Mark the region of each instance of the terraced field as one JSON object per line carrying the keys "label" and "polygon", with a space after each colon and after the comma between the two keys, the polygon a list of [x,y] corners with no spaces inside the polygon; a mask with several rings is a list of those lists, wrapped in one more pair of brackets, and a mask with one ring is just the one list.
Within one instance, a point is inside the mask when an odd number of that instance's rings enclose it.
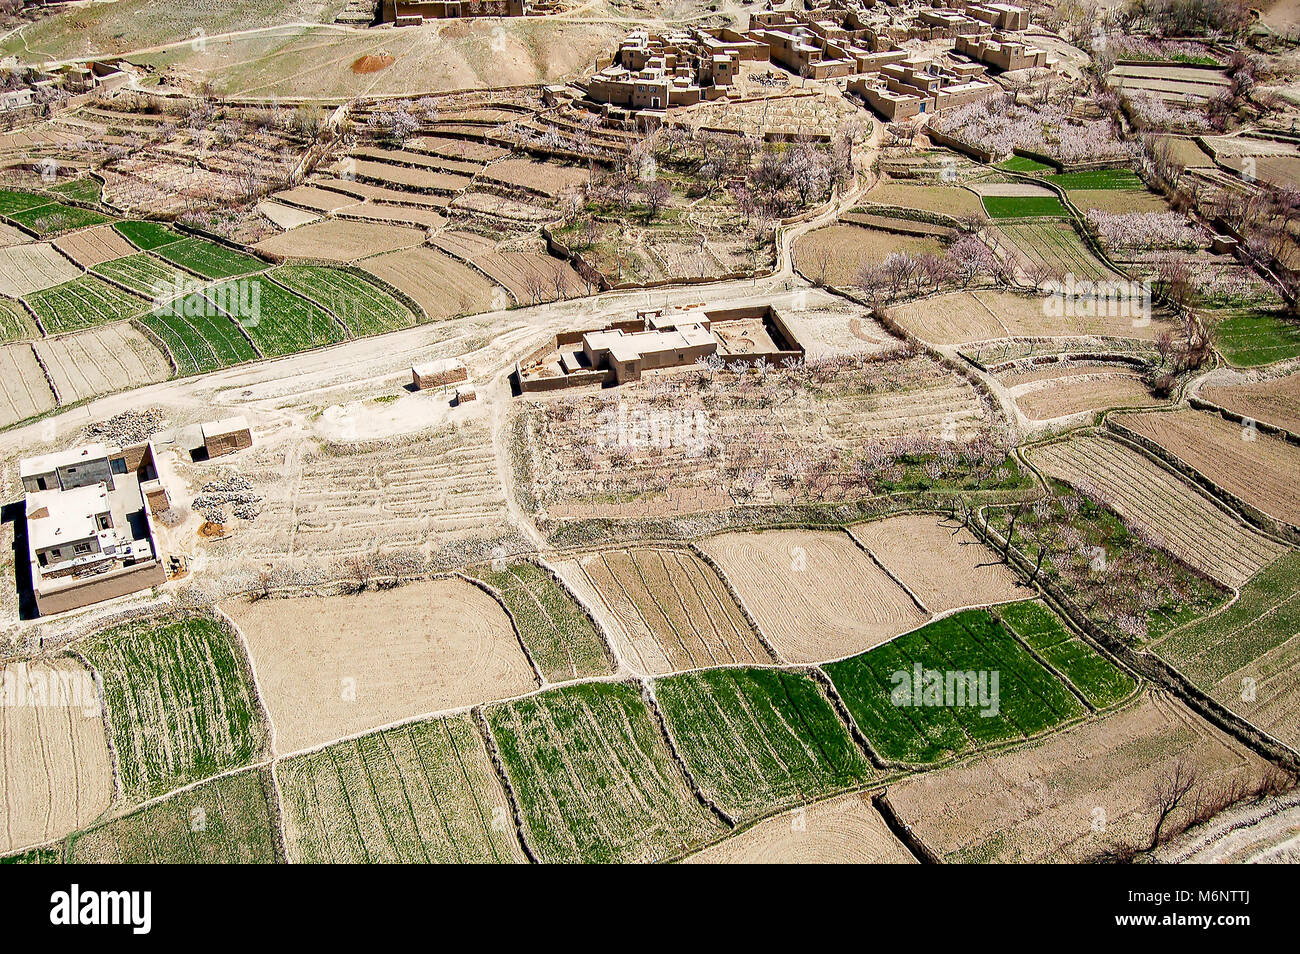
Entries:
{"label": "terraced field", "polygon": [[565,581],[577,580],[576,591],[582,595],[592,591],[619,653],[627,663],[642,672],[656,674],[710,666],[743,663],[767,663],[774,662],[713,569],[689,550],[659,548],[639,548],[582,555],[556,562],[557,570]]}
{"label": "terraced field", "polygon": [[267,268],[267,264],[260,259],[201,238],[190,236],[155,247],[151,250],[165,260],[203,277],[213,280],[249,274]]}
{"label": "terraced field", "polygon": [[251,769],[198,785],[95,828],[76,834],[70,841],[68,861],[80,864],[242,864],[273,863],[280,862],[272,830],[273,798],[272,783],[266,770]]}
{"label": "terraced field", "polygon": [[134,253],[97,264],[91,269],[94,274],[110,279],[161,304],[176,296],[177,289],[184,290],[198,281],[187,273],[149,254]]}
{"label": "terraced field", "polygon": [[183,234],[163,224],[149,221],[124,221],[113,224],[113,228],[140,250],[150,251],[183,239]]}
{"label": "terraced field", "polygon": [[185,375],[214,370],[256,358],[258,354],[248,339],[228,316],[217,311],[202,295],[194,294],[173,305],[144,315],[139,320],[159,337],[175,359],[179,374]]}
{"label": "terraced field", "polygon": [[0,667],[5,699],[0,708],[0,851],[10,851],[64,836],[79,826],[88,824],[109,807],[113,791],[111,759],[106,744],[102,713],[93,683],[83,665],[65,658],[48,662],[16,663]]}
{"label": "terraced field", "polygon": [[425,230],[395,225],[330,219],[308,225],[265,239],[256,246],[257,250],[277,260],[302,259],[349,262],[391,251],[420,245],[424,240]]}
{"label": "terraced field", "polygon": [[767,819],[689,857],[685,862],[700,864],[912,864],[918,862],[891,831],[866,794],[850,793]]}
{"label": "terraced field", "polygon": [[130,254],[135,251],[134,247],[117,231],[112,226],[104,225],[71,233],[56,239],[53,243],[57,248],[84,267],[89,268],[104,262]]}
{"label": "terraced field", "polygon": [[700,548],[716,561],[769,642],[788,663],[821,662],[860,652],[924,623],[927,617],[904,591],[846,534],[838,531],[771,531],[724,534],[701,541]]}
{"label": "terraced field", "polygon": [[262,750],[266,733],[244,672],[244,661],[234,637],[213,618],[195,616],[179,620],[131,623],[100,633],[79,647],[103,680],[122,789],[128,798],[145,799],[252,761]]}
{"label": "terraced field", "polygon": [[27,343],[0,345],[0,428],[51,409],[55,406],[56,400],[43,371],[37,361],[31,345]]}
{"label": "terraced field", "polygon": [[26,295],[24,300],[38,317],[48,333],[53,334],[77,330],[124,319],[140,314],[148,308],[147,302],[91,275],[84,275],[65,283]]}
{"label": "terraced field", "polygon": [[613,672],[613,662],[600,636],[588,618],[549,573],[534,563],[522,561],[498,568],[480,567],[473,571],[475,576],[495,589],[510,612],[542,673],[552,682]]}
{"label": "terraced field", "polygon": [[0,342],[14,340],[23,340],[38,336],[39,332],[32,318],[19,302],[4,298],[0,298]]}
{"label": "terraced field", "polygon": [[282,762],[277,771],[284,796],[286,849],[292,861],[301,863],[449,863],[520,862],[524,860],[506,798],[471,715],[458,715],[383,731]]}
{"label": "terraced field", "polygon": [[668,749],[653,716],[635,687],[624,683],[594,683],[563,688],[485,709],[485,714],[522,814],[525,838],[537,860],[552,862],[583,862],[653,861],[672,857],[723,832],[722,824],[698,801]]}
{"label": "terraced field", "polygon": [[47,243],[33,243],[0,248],[0,294],[13,298],[21,298],[33,292],[59,285],[72,280],[81,274],[79,268]]}
{"label": "terraced field", "polygon": [[1292,550],[1243,585],[1239,598],[1220,613],[1170,634],[1154,646],[1155,652],[1234,712],[1294,748],[1300,745],[1300,555]]}
{"label": "terraced field", "polygon": [[1300,372],[1294,372],[1285,376],[1266,379],[1258,382],[1244,384],[1206,387],[1201,390],[1200,396],[1229,410],[1258,421],[1282,428],[1294,434],[1300,434]]}
{"label": "terraced field", "polygon": [[120,322],[115,324],[36,341],[33,346],[43,362],[63,404],[69,404],[90,397],[165,380],[171,376],[171,368],[164,356],[144,335],[129,323]]}
{"label": "terraced field", "polygon": [[[1062,223],[1040,222],[1014,224],[1003,222],[998,228],[1028,264],[1051,266],[1063,274],[1071,273],[1079,280],[1117,280],[1118,276],[1103,264],[1082,241],[1072,226]],[[1053,197],[1052,201],[1061,209],[1059,202]]]}
{"label": "terraced field", "polygon": [[1186,563],[1229,585],[1238,586],[1286,550],[1284,546],[1260,534],[1216,505],[1209,496],[1145,455],[1113,439],[1093,434],[1079,434],[1065,440],[1029,449],[1028,458],[1050,476],[1096,493],[1127,522],[1145,530],[1164,548]]}
{"label": "terraced field", "polygon": [[1214,414],[1190,410],[1181,410],[1169,413],[1115,414],[1116,421],[1159,445],[1219,487],[1239,497],[1270,516],[1294,526],[1300,525],[1300,495],[1295,492],[1295,474],[1300,472],[1300,448],[1265,433],[1249,434],[1239,425]]}
{"label": "terraced field", "polygon": [[815,681],[807,675],[775,669],[726,668],[679,675],[656,681],[654,690],[674,743],[689,771],[706,795],[736,821],[763,815],[867,781],[874,772]]}
{"label": "terraced field", "polygon": [[509,298],[503,294],[497,296],[491,283],[478,272],[454,259],[432,248],[420,246],[371,257],[361,262],[361,267],[404,293],[420,306],[428,319],[435,320],[460,314],[473,314],[509,305]]}
{"label": "terraced field", "polygon": [[[857,724],[883,758],[907,763],[925,763],[999,743],[1030,738],[1086,713],[1086,709],[1061,681],[1040,665],[987,610],[967,610],[937,621],[858,656],[824,667]],[[945,674],[988,674],[983,686],[958,679],[949,688]],[[926,677],[917,685],[916,670],[936,672],[937,688]],[[998,688],[993,691],[992,673],[998,673]]]}
{"label": "terraced field", "polygon": [[273,279],[291,290],[323,307],[339,319],[352,335],[360,336],[384,332],[413,325],[420,319],[406,304],[375,283],[349,271],[321,266],[299,265],[285,265],[277,268],[270,274]]}
{"label": "terraced field", "polygon": [[881,565],[913,593],[932,614],[962,607],[1005,602],[1023,598],[1027,593],[1012,570],[958,521],[931,515],[907,515],[856,525],[850,531]]}
{"label": "terraced field", "polygon": [[1137,686],[1132,677],[1106,659],[1063,624],[1062,620],[1039,601],[1031,600],[1005,605],[996,611],[997,618],[1083,693],[1090,703],[1098,709],[1107,708],[1127,698]]}
{"label": "terraced field", "polygon": [[[207,297],[238,320],[256,344],[259,352],[267,357],[276,357],[343,340],[345,331],[330,314],[315,304],[294,294],[262,276],[217,284],[204,293]],[[251,318],[242,314],[246,309],[245,302],[257,302],[260,308]],[[241,302],[239,307],[234,307],[233,302]]]}
{"label": "terraced field", "polygon": [[1145,846],[1154,827],[1153,800],[1178,765],[1196,777],[1195,789],[1170,821],[1173,826],[1187,819],[1187,807],[1223,786],[1257,784],[1270,769],[1267,763],[1166,695],[1148,692],[1130,705],[1037,742],[936,772],[922,774],[890,787],[887,797],[897,816],[933,851],[948,862],[1077,862],[1091,860],[1110,849]]}
{"label": "terraced field", "polygon": [[43,238],[76,229],[99,225],[113,221],[110,217],[95,211],[59,203],[49,203],[44,205],[10,213],[7,217],[30,229]]}

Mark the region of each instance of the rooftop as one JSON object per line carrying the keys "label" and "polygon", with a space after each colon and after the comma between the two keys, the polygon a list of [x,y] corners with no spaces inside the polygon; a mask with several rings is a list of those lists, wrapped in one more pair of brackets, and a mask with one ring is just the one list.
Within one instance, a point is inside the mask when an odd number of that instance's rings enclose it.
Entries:
{"label": "rooftop", "polygon": [[49,473],[60,468],[86,461],[104,459],[108,458],[108,449],[105,444],[97,442],[62,451],[25,459],[20,462],[20,478]]}
{"label": "rooftop", "polygon": [[249,426],[247,420],[243,415],[210,422],[206,422],[201,425],[201,434],[204,440],[212,436],[223,435],[247,430]]}

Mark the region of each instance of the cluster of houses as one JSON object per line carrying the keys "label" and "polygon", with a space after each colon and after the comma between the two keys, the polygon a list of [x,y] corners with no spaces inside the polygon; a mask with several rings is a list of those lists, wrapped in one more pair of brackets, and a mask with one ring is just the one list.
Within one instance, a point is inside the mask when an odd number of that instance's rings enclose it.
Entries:
{"label": "cluster of houses", "polygon": [[424,21],[453,18],[495,17],[518,17],[556,12],[559,5],[553,0],[380,0],[377,22],[382,23],[391,23],[399,27],[421,25]]}
{"label": "cluster of houses", "polygon": [[[1016,5],[957,1],[953,8],[926,8],[901,14],[875,10],[876,0],[832,0],[812,11],[769,11],[752,14],[747,32],[725,29],[680,29],[653,35],[641,30],[628,35],[614,55],[597,60],[595,74],[584,84],[589,101],[638,113],[638,123],[650,126],[670,108],[741,95],[736,83],[743,62],[772,63],[798,76],[817,80],[849,78],[849,89],[887,119],[896,120],[962,106],[993,93],[997,87],[986,77],[987,69],[1006,71],[1047,66],[1047,53],[1017,35],[1029,27],[1029,13]],[[953,56],[945,63],[911,54],[898,45],[910,39],[951,40]]]}

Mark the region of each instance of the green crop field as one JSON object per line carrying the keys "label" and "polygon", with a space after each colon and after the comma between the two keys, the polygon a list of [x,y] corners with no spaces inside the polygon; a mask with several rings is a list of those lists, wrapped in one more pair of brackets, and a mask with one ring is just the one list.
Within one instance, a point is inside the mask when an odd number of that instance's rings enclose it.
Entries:
{"label": "green crop field", "polygon": [[1280,313],[1262,310],[1240,310],[1242,311],[1210,313],[1218,320],[1214,327],[1214,337],[1218,348],[1229,363],[1241,367],[1260,366],[1300,356],[1300,321],[1289,319]]}
{"label": "green crop field", "polygon": [[474,575],[496,589],[513,616],[538,665],[548,680],[557,681],[612,672],[613,663],[591,621],[546,571],[531,562],[523,561],[495,571],[486,566],[474,569]]}
{"label": "green crop field", "polygon": [[76,201],[91,203],[97,203],[101,200],[102,185],[98,180],[90,176],[86,176],[55,186],[51,187],[50,191]]}
{"label": "green crop field", "polygon": [[385,730],[286,761],[278,768],[286,815],[287,852],[296,863],[340,862],[453,863],[515,862],[525,860],[516,838],[513,819],[478,730],[467,714]]}
{"label": "green crop field", "polygon": [[198,785],[95,828],[71,836],[68,859],[72,863],[183,864],[230,864],[275,863],[279,860],[272,828],[272,784],[267,769],[250,769]]}
{"label": "green crop field", "polygon": [[132,220],[115,223],[114,228],[126,239],[143,251],[150,251],[178,241],[184,237],[182,234],[167,226],[156,222]]}
{"label": "green crop field", "polygon": [[1047,180],[1065,190],[1145,190],[1146,186],[1137,174],[1127,169],[1100,169],[1048,175]]}
{"label": "green crop field", "polygon": [[32,849],[19,853],[0,857],[0,865],[7,864],[62,864],[61,849],[50,847]]}
{"label": "green crop field", "polygon": [[1026,157],[1015,155],[1004,161],[996,164],[996,168],[1014,172],[1031,174],[1053,170],[1053,166]]}
{"label": "green crop field", "polygon": [[1137,686],[1133,678],[1096,652],[1092,647],[1071,632],[1055,614],[1040,601],[1026,601],[999,607],[996,612],[1003,622],[1051,665],[1061,672],[1097,709],[1106,708],[1127,698]]}
{"label": "green crop field", "polygon": [[873,771],[815,681],[805,674],[772,669],[722,668],[668,677],[655,682],[655,693],[678,751],[701,789],[732,817],[741,820],[765,814],[869,780]]}
{"label": "green crop field", "polygon": [[257,358],[258,354],[229,316],[219,311],[198,293],[143,316],[139,319],[164,342],[176,361],[180,376],[214,370]]}
{"label": "green crop field", "polygon": [[203,277],[214,280],[244,275],[266,269],[269,265],[256,257],[239,252],[202,238],[192,236],[152,248],[153,252],[168,261]]}
{"label": "green crop field", "polygon": [[517,701],[490,706],[485,712],[522,812],[526,838],[538,859],[553,862],[649,861],[675,856],[690,846],[720,834],[724,826],[697,800],[667,747],[656,721],[635,686],[622,683],[594,683],[561,688]]}
{"label": "green crop field", "polygon": [[5,189],[0,189],[0,215],[11,216],[15,213],[49,204],[51,200],[46,196],[27,192]]}
{"label": "green crop field", "polygon": [[198,280],[177,268],[145,253],[138,253],[100,263],[91,268],[93,273],[109,278],[150,298],[160,304],[172,298],[178,283],[182,289],[201,284]]}
{"label": "green crop field", "polygon": [[1155,650],[1201,688],[1209,690],[1223,677],[1240,669],[1300,633],[1300,553],[1292,551],[1263,569],[1244,585],[1237,600],[1217,614],[1172,633],[1155,645]]}
{"label": "green crop field", "polygon": [[51,334],[76,330],[123,319],[142,313],[149,306],[145,301],[91,275],[83,275],[72,280],[45,290],[29,293],[24,300],[40,318],[46,330]]}
{"label": "green crop field", "polygon": [[985,210],[991,218],[1063,217],[1067,214],[1064,207],[1056,196],[983,196],[982,199]]}
{"label": "green crop field", "polygon": [[315,304],[277,285],[262,275],[224,282],[213,286],[204,294],[220,308],[238,319],[253,340],[262,354],[271,357],[290,354],[345,339],[344,331],[331,315]]}
{"label": "green crop field", "polygon": [[43,238],[54,234],[113,221],[110,217],[96,211],[55,203],[44,205],[9,213],[9,218],[33,230]]}
{"label": "green crop field", "polygon": [[12,299],[0,298],[0,341],[20,340],[38,337],[38,331],[34,321],[20,303]]}
{"label": "green crop field", "polygon": [[416,314],[404,303],[376,284],[346,270],[325,266],[303,265],[285,265],[275,269],[271,274],[274,279],[303,297],[311,300],[333,313],[354,337],[389,331],[414,325],[418,320]]}
{"label": "green crop field", "polygon": [[1066,223],[1052,222],[1009,222],[999,225],[1000,229],[1031,263],[1043,262],[1064,273],[1069,273],[1080,279],[1096,280],[1116,277],[1085,244],[1073,227]]}
{"label": "green crop field", "polygon": [[[858,656],[825,667],[856,723],[884,758],[921,764],[996,743],[1031,737],[1087,711],[1070,690],[1045,669],[985,610],[968,610],[941,619]],[[984,700],[942,695],[938,699],[914,693],[909,704],[898,694],[910,686],[918,663],[923,671],[937,671],[946,682],[946,673],[989,673]],[[991,673],[999,674],[995,706],[987,703],[993,698]]]}
{"label": "green crop field", "polygon": [[99,634],[80,648],[103,679],[122,788],[128,797],[144,799],[250,762],[264,749],[266,732],[245,675],[240,647],[223,625],[210,617],[196,616],[179,619],[161,619],[127,624]]}

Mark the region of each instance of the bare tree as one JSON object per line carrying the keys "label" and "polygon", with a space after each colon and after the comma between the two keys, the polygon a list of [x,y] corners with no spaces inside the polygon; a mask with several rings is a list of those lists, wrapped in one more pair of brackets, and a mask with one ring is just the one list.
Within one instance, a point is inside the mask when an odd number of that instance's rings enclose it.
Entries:
{"label": "bare tree", "polygon": [[1172,772],[1158,782],[1150,799],[1150,807],[1155,817],[1155,822],[1148,847],[1153,850],[1161,844],[1165,829],[1172,815],[1186,802],[1197,786],[1197,776],[1195,770],[1180,759],[1174,766]]}

